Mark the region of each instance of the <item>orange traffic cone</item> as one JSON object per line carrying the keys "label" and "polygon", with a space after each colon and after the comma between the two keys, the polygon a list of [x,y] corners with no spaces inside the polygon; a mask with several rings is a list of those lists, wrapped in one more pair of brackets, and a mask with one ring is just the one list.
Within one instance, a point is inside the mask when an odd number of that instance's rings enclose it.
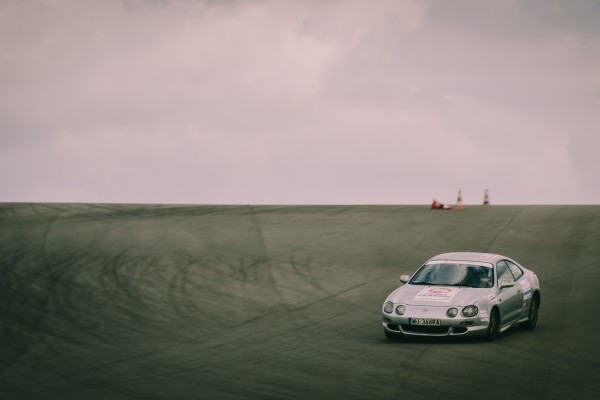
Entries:
{"label": "orange traffic cone", "polygon": [[490,203],[489,198],[488,189],[485,189],[484,196],[483,205],[489,205]]}
{"label": "orange traffic cone", "polygon": [[464,209],[462,197],[462,193],[461,190],[459,190],[458,195],[457,202],[454,208],[452,209],[457,210],[462,210]]}

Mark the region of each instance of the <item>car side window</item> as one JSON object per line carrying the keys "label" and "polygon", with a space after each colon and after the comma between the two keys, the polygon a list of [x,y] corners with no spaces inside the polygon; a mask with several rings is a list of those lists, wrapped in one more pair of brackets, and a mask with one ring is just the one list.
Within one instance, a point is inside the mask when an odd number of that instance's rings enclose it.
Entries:
{"label": "car side window", "polygon": [[505,280],[509,281],[514,284],[514,277],[511,272],[507,264],[503,259],[502,261],[498,262],[497,265],[496,269],[497,273],[497,279],[498,287],[502,281]]}
{"label": "car side window", "polygon": [[506,261],[514,277],[515,281],[519,279],[523,274],[523,272],[518,266],[513,263],[509,261]]}

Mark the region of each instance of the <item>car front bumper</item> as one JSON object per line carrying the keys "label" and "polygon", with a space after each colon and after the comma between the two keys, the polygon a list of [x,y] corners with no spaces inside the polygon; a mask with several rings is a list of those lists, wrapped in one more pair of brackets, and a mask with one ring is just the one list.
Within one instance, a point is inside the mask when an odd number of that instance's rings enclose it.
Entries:
{"label": "car front bumper", "polygon": [[460,336],[485,335],[488,329],[489,319],[485,317],[478,316],[469,318],[458,316],[454,318],[449,318],[445,314],[434,313],[426,316],[432,318],[440,320],[440,326],[431,326],[415,325],[411,323],[412,318],[425,318],[422,314],[407,313],[401,317],[395,314],[389,314],[382,312],[382,324],[385,329],[390,332],[399,334],[419,336]]}

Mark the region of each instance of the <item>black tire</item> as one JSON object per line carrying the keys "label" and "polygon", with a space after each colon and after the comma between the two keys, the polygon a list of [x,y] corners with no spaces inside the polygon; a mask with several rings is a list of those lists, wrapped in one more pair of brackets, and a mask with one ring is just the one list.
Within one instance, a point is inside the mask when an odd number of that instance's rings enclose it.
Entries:
{"label": "black tire", "polygon": [[402,339],[403,335],[402,333],[395,333],[388,330],[384,328],[384,333],[387,339],[393,341],[398,341]]}
{"label": "black tire", "polygon": [[500,333],[500,318],[499,313],[497,309],[493,309],[490,316],[489,324],[488,329],[484,338],[488,341],[493,341],[499,337]]}
{"label": "black tire", "polygon": [[538,320],[539,306],[539,301],[537,297],[533,297],[530,306],[528,316],[528,320],[519,324],[520,328],[524,329],[531,330],[535,329]]}

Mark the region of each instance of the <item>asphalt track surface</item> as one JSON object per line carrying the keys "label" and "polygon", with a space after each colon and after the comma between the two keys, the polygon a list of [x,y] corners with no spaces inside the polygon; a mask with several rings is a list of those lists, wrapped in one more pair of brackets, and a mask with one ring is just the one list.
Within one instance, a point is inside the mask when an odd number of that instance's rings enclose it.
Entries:
{"label": "asphalt track surface", "polygon": [[[203,206],[2,203],[0,209],[0,399],[467,399],[597,399],[600,390],[599,349],[600,206],[473,206],[461,211],[431,211],[424,206]],[[475,339],[412,339],[396,342],[385,340],[379,320],[382,303],[389,292],[399,285],[398,276],[415,271],[427,258],[446,251],[482,251],[508,255],[537,272],[543,288],[539,324],[534,331],[511,329],[492,344]]]}

